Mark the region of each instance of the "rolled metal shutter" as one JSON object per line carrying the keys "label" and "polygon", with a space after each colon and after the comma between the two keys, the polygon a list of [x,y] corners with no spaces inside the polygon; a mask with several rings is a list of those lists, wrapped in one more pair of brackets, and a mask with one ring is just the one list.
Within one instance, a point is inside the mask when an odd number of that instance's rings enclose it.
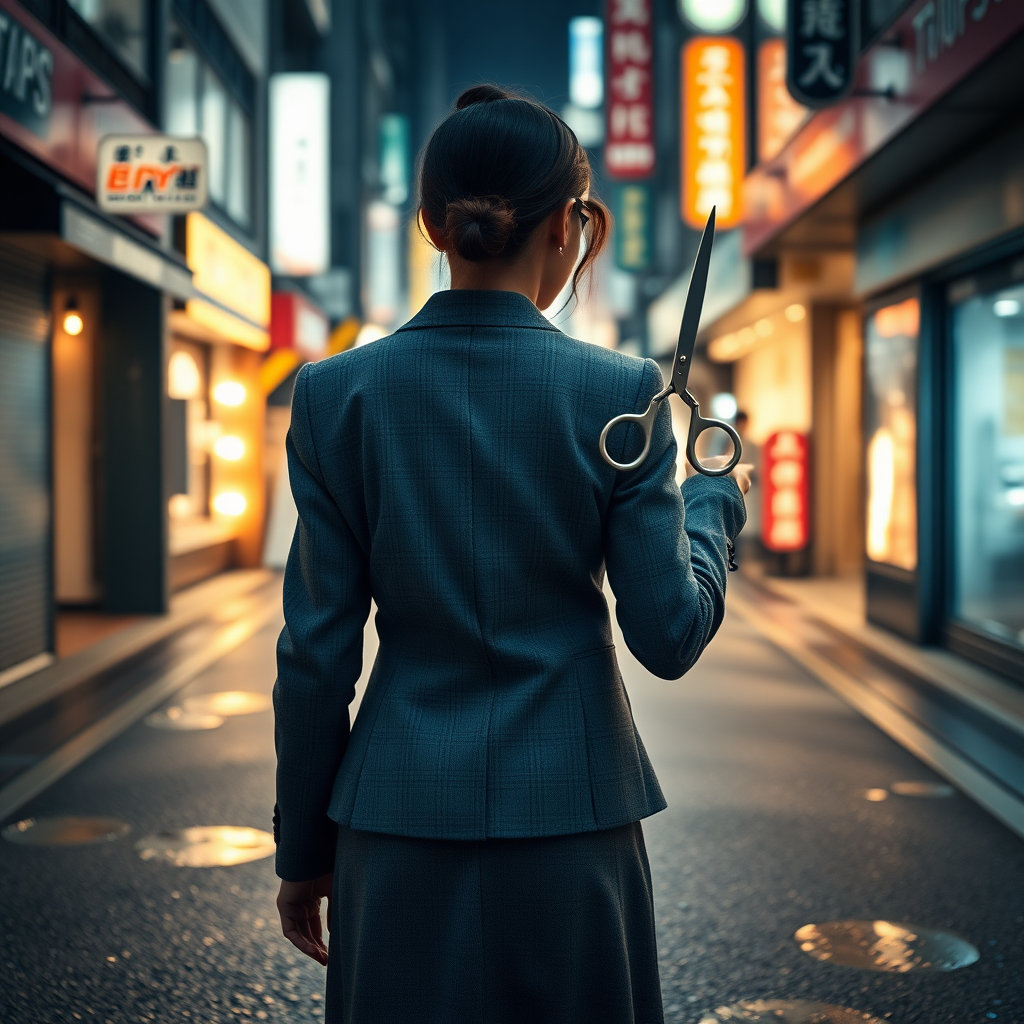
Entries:
{"label": "rolled metal shutter", "polygon": [[48,371],[49,343],[46,266],[41,261],[0,244],[0,673],[50,649],[52,616],[50,555],[51,507]]}

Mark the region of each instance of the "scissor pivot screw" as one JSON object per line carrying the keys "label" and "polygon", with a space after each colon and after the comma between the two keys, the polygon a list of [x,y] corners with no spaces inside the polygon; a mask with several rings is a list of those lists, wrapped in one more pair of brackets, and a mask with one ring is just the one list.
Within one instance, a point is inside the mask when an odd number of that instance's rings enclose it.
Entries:
{"label": "scissor pivot screw", "polygon": [[679,361],[681,364],[685,364],[687,360],[687,356],[684,354],[679,357]]}

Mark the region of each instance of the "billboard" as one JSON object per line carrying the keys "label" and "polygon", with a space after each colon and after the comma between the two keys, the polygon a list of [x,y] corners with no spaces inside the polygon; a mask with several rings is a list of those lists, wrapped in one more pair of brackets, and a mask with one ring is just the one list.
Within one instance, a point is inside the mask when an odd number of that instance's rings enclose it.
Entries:
{"label": "billboard", "polygon": [[269,89],[270,149],[270,259],[273,272],[290,276],[308,276],[323,274],[330,267],[329,196],[329,77],[320,73],[284,73],[271,76]]}

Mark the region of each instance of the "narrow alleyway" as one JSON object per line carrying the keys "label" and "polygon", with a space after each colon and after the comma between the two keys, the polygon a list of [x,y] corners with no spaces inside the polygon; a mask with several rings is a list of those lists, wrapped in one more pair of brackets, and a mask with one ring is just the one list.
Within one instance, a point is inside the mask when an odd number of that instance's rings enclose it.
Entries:
{"label": "narrow alleyway", "polygon": [[[692,1022],[738,1019],[726,1009],[744,1000],[813,1000],[908,1024],[1024,1020],[1024,843],[964,796],[914,798],[890,792],[899,781],[941,781],[733,615],[695,670],[680,683],[653,679],[619,645],[620,659],[638,724],[671,806],[645,824],[655,883],[667,1021]],[[148,837],[193,826],[230,825],[269,831],[274,768],[272,714],[266,710],[227,716],[219,728],[183,732],[138,723],[21,810],[18,818],[95,814],[128,824],[131,831],[108,842],[59,848],[0,842],[0,956],[7,981],[0,993],[0,1020],[7,1024],[194,1020],[213,1024],[239,1018],[311,1022],[322,1018],[322,968],[296,954],[278,932],[273,902],[276,889],[272,858],[216,867],[175,867]],[[952,932],[976,946],[981,958],[960,970],[878,973],[812,959],[792,937],[801,926],[845,919],[888,920]],[[275,621],[198,677],[171,705],[207,692],[238,691],[268,696],[274,679]]]}

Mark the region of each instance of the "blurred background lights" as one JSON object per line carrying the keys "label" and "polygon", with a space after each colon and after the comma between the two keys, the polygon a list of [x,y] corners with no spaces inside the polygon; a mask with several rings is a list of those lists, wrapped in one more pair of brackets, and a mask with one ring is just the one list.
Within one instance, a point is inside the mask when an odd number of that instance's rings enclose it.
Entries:
{"label": "blurred background lights", "polygon": [[601,107],[604,98],[602,61],[603,43],[603,23],[599,17],[575,17],[570,20],[569,85],[571,103],[580,108],[593,109]]}
{"label": "blurred background lights", "polygon": [[372,323],[366,323],[360,329],[355,342],[355,347],[359,347],[366,344],[376,341],[387,336],[388,332],[386,328],[378,324]]}
{"label": "blurred background lights", "polygon": [[761,18],[769,28],[775,32],[780,33],[784,31],[786,23],[786,5],[785,0],[757,0],[757,9]]}
{"label": "blurred background lights", "polygon": [[217,513],[227,516],[239,516],[243,514],[247,506],[245,496],[238,492],[229,491],[220,493],[214,498],[213,507]]}
{"label": "blurred background lights", "polygon": [[71,336],[76,336],[80,334],[84,327],[84,322],[81,316],[78,312],[72,310],[67,312],[64,317],[62,326],[65,333]]}
{"label": "blurred background lights", "polygon": [[218,403],[228,406],[239,406],[244,402],[246,395],[245,387],[240,383],[233,381],[224,381],[217,385],[213,390],[213,397]]}
{"label": "blurred background lights", "polygon": [[710,405],[712,417],[719,419],[731,421],[736,414],[737,410],[737,402],[735,397],[732,393],[724,392],[713,395]]}
{"label": "blurred background lights", "polygon": [[177,351],[171,355],[168,365],[168,394],[170,398],[182,400],[195,398],[199,396],[201,385],[201,379],[200,372],[194,358],[190,353],[183,351]]}
{"label": "blurred background lights", "polygon": [[805,307],[799,303],[795,303],[786,307],[784,314],[787,320],[794,323],[802,321],[806,315]]}
{"label": "blurred background lights", "polygon": [[1009,488],[1006,492],[1006,500],[1009,505],[1013,507],[1020,507],[1024,506],[1024,487]]}
{"label": "blurred background lights", "polygon": [[685,21],[698,30],[704,32],[726,32],[736,27],[745,16],[748,0],[679,0],[680,12]]}
{"label": "blurred background lights", "polygon": [[1004,298],[996,301],[993,305],[993,311],[996,316],[1001,317],[1010,317],[1017,316],[1021,310],[1021,302],[1013,298]]}
{"label": "blurred background lights", "polygon": [[236,436],[230,435],[225,435],[217,439],[214,445],[214,451],[217,456],[228,461],[236,461],[242,458],[245,452],[245,445],[242,439]]}

